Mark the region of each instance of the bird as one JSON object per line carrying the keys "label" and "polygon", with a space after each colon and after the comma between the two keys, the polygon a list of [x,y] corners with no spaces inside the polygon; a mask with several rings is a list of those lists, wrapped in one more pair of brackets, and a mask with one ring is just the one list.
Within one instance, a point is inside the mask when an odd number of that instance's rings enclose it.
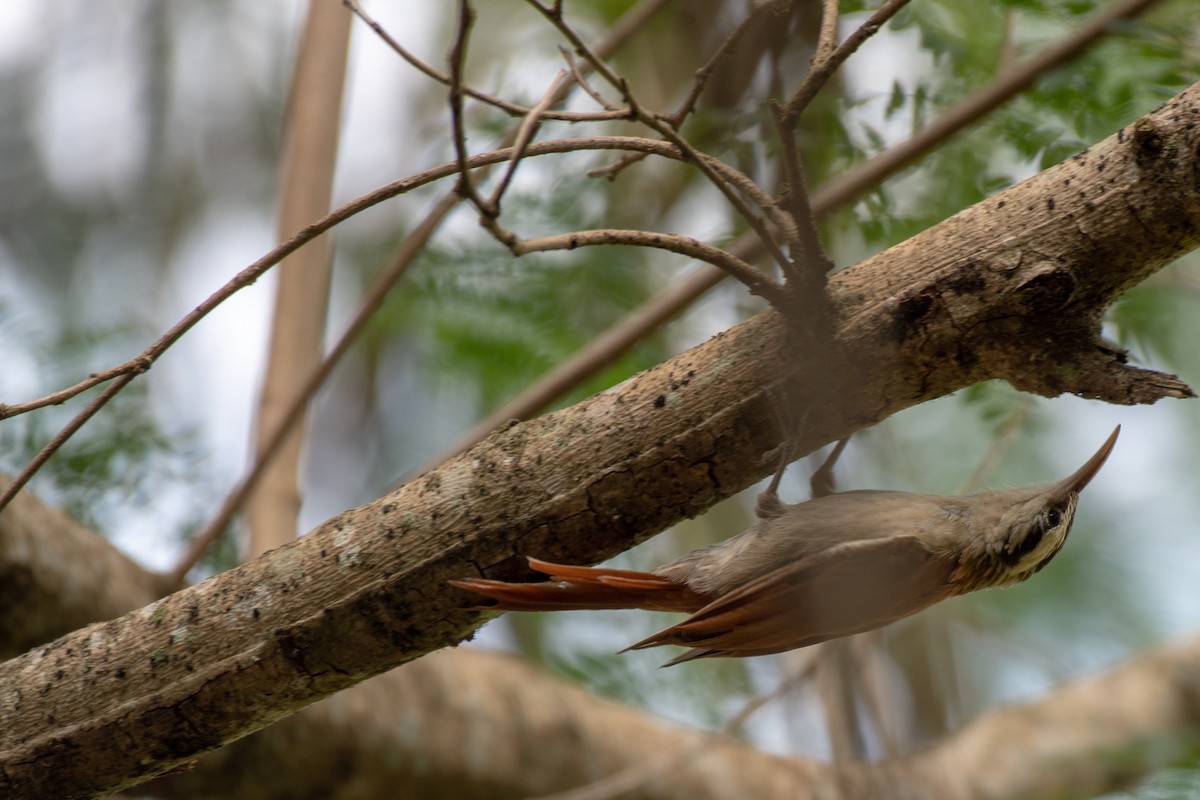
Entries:
{"label": "bird", "polygon": [[880,490],[835,491],[798,504],[783,504],[774,493],[779,477],[759,499],[757,521],[740,534],[689,553],[651,572],[560,564],[529,557],[528,566],[548,580],[522,583],[480,578],[455,579],[448,583],[486,598],[477,608],[525,611],[630,608],[688,613],[689,617],[627,647],[623,652],[674,644],[689,649],[663,666],[709,657],[747,657],[779,653],[879,628],[946,599],[982,589],[1018,584],[1042,569],[1061,550],[1072,524],[1080,494],[1105,463],[1120,433],[1119,424],[1100,448],[1074,473],[1060,481],[958,496],[944,496]]}

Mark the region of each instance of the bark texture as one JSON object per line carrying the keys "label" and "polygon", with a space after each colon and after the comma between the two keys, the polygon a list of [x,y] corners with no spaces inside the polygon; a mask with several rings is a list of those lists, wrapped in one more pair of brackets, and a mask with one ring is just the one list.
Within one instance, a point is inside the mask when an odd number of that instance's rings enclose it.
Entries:
{"label": "bark texture", "polygon": [[1196,178],[1200,87],[1191,87],[1159,110],[1070,160],[834,277],[831,288],[838,314],[838,363],[851,366],[855,392],[832,391],[823,373],[796,374],[789,365],[818,363],[820,354],[788,353],[785,325],[770,311],[575,407],[498,432],[478,447],[373,503],[339,514],[298,541],[118,619],[76,631],[0,666],[0,794],[6,797],[89,797],[115,791],[177,766],[377,673],[468,636],[481,618],[445,580],[477,571],[496,578],[518,575],[521,553],[562,561],[599,560],[740,490],[772,469],[764,454],[780,440],[767,395],[786,385],[788,398],[811,411],[802,452],[912,405],[987,378],[1004,377],[1021,388],[1051,395],[1067,391],[1123,404],[1191,395],[1178,379],[1127,366],[1121,353],[1096,340],[1099,316],[1114,297],[1200,242]]}

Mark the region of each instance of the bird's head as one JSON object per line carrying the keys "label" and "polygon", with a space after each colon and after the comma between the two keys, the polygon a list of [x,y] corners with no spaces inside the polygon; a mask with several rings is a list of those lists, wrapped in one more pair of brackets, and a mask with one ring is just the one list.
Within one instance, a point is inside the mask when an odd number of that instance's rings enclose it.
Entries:
{"label": "bird's head", "polygon": [[966,591],[995,586],[1005,586],[1024,581],[1047,564],[1063,546],[1071,526],[1081,491],[1097,473],[1113,449],[1120,430],[1119,425],[1094,455],[1073,474],[1057,482],[982,493],[971,498],[977,520],[976,529],[985,533],[967,547],[953,580]]}

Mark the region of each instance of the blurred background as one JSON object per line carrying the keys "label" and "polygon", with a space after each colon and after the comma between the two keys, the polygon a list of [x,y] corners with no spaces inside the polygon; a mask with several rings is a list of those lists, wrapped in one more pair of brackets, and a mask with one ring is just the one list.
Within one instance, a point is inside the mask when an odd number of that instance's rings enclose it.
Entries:
{"label": "blurred background", "polygon": [[[152,2],[148,0],[5,0],[0,18],[0,403],[21,403],[130,358],[275,242],[283,126],[305,4],[297,2]],[[851,749],[872,756],[913,749],[999,703],[1034,698],[1056,685],[1117,663],[1153,643],[1200,631],[1199,405],[1187,401],[1124,409],[1068,397],[1044,400],[995,382],[913,408],[854,438],[838,468],[839,486],[952,493],[1055,479],[1078,467],[1118,422],[1124,431],[1111,460],[1086,492],[1067,548],[1034,581],[953,601],[827,656],[860,664],[842,729]],[[513,258],[462,208],[453,212],[315,399],[306,434],[299,532],[380,494],[442,453],[472,425],[696,265],[660,254],[610,247]],[[272,274],[218,309],[74,438],[34,479],[32,490],[99,530],[151,569],[170,569],[249,463],[254,409],[264,367],[275,279]],[[1104,138],[1200,78],[1200,6],[1177,0],[1123,23],[1065,66],[825,221],[821,235],[839,267],[855,263]],[[1074,0],[918,0],[852,59],[804,117],[801,142],[811,187],[818,187],[909,136],[1022,58],[1065,37],[1105,4]],[[479,644],[516,650],[593,690],[713,730],[815,656],[811,652],[661,671],[658,653],[613,654],[663,625],[664,616],[616,612],[507,616],[487,626]],[[506,201],[506,221],[523,235],[595,227],[640,227],[726,243],[740,232],[738,219],[694,172],[646,160],[609,182],[585,174],[616,159],[603,153],[527,161]],[[353,25],[333,205],[452,157],[445,88],[414,71],[360,23]],[[801,2],[751,37],[733,65],[713,79],[687,132],[698,146],[775,187],[771,119],[764,99],[793,89],[809,56],[819,13]],[[1200,261],[1192,254],[1126,294],[1110,311],[1104,331],[1139,363],[1200,385]],[[676,108],[698,68],[745,12],[742,2],[667,3],[612,59],[617,70],[654,106]],[[481,3],[467,80],[482,90],[529,105],[537,101],[562,63],[557,32],[521,3]],[[374,207],[336,228],[328,329],[342,330],[366,285],[449,185],[445,181]],[[569,405],[762,310],[741,286],[727,282],[555,404]],[[811,683],[763,709],[744,736],[771,751],[828,757],[840,748]],[[617,565],[650,568],[748,525],[755,496],[749,492],[622,555]],[[442,70],[455,26],[450,3],[378,3],[367,8],[403,44]],[[78,410],[79,400],[0,423],[0,469],[14,474]],[[615,1],[566,4],[577,29],[598,40],[632,5]],[[488,150],[512,124],[492,109],[474,108],[470,117],[472,151]],[[1200,780],[1170,771],[1123,796],[1198,796]],[[784,482],[784,499],[801,501],[816,461],[797,462]],[[199,577],[235,563],[236,541],[228,536],[192,575]],[[861,3],[842,3],[846,34],[865,18]],[[581,135],[579,127],[549,122],[540,138]],[[593,108],[582,95],[569,108]]]}

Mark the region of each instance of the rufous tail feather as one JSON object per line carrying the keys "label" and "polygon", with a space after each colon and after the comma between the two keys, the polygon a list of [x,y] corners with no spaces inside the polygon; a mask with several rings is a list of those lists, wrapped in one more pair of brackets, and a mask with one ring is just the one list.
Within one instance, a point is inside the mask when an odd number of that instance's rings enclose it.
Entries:
{"label": "rufous tail feather", "polygon": [[481,594],[496,602],[482,608],[524,611],[547,611],[593,609],[637,609],[684,612],[691,613],[709,604],[712,598],[699,594],[685,585],[649,572],[557,564],[529,558],[530,568],[549,576],[551,580],[537,583],[513,583],[489,579],[460,579],[448,581],[454,586]]}

